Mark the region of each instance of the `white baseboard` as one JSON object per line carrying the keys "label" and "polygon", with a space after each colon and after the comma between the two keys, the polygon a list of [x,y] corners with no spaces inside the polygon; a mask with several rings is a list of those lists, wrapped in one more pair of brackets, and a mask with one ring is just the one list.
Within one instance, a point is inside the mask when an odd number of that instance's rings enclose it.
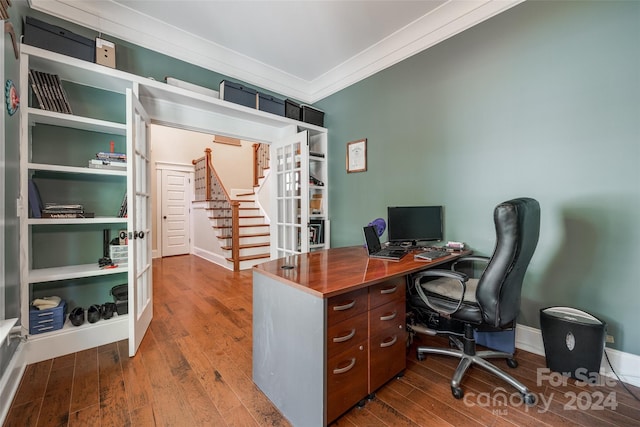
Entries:
{"label": "white baseboard", "polygon": [[30,335],[24,346],[23,358],[27,364],[35,363],[68,354],[126,339],[128,338],[128,315],[115,315],[112,319],[102,321],[92,324],[86,323],[77,327],[67,325],[61,330],[39,335]]}
{"label": "white baseboard", "polygon": [[[640,356],[613,349],[605,348],[605,353],[607,354],[612,366],[610,366],[603,354],[600,372],[605,374],[608,377],[615,378],[612,368],[625,383],[640,387]],[[527,326],[518,324],[516,328],[516,347],[523,350],[539,355],[544,356],[545,354],[541,331],[537,329]]]}
{"label": "white baseboard", "polygon": [[229,264],[226,259],[226,258],[218,254],[199,248],[193,248],[193,255],[197,256],[227,269],[230,269]]}
{"label": "white baseboard", "polygon": [[8,413],[14,397],[17,392],[18,388],[27,364],[23,356],[23,351],[24,344],[20,342],[10,362],[0,380],[0,425],[3,425]]}

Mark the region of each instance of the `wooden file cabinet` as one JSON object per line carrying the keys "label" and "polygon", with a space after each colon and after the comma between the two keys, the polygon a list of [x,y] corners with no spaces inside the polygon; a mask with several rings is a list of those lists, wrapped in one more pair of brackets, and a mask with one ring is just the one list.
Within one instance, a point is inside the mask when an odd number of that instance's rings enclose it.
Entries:
{"label": "wooden file cabinet", "polygon": [[331,422],[347,410],[372,393],[394,376],[405,369],[406,332],[404,327],[405,317],[405,285],[404,276],[383,282],[371,287],[330,298],[327,307],[327,413],[327,420]]}
{"label": "wooden file cabinet", "polygon": [[406,368],[406,332],[405,328],[406,318],[406,307],[405,298],[406,292],[405,277],[399,277],[380,283],[369,288],[369,380],[368,393],[372,394],[385,383]]}

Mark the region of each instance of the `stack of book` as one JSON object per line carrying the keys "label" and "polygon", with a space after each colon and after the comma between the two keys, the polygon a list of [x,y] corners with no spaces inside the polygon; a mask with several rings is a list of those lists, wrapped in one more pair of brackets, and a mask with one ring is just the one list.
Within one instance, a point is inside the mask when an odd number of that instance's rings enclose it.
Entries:
{"label": "stack of book", "polygon": [[50,203],[46,203],[45,207],[42,211],[42,218],[93,218],[95,214],[85,212],[83,205],[79,204],[66,204]]}
{"label": "stack of book", "polygon": [[[123,218],[127,217],[127,210],[128,212],[127,203],[127,196],[126,191],[124,197],[125,198],[123,198],[118,215],[119,218]],[[119,243],[122,244],[124,243]]]}
{"label": "stack of book", "polygon": [[70,103],[62,85],[58,75],[45,73],[30,69],[29,72],[29,78],[33,94],[37,101],[39,108],[44,110],[57,112],[61,113],[72,114]]}
{"label": "stack of book", "polygon": [[96,159],[89,159],[89,167],[92,168],[108,169],[117,170],[126,170],[126,154],[122,153],[108,152],[100,152],[96,154]]}
{"label": "stack of book", "polygon": [[324,244],[324,220],[310,220],[309,225],[309,243],[313,245]]}

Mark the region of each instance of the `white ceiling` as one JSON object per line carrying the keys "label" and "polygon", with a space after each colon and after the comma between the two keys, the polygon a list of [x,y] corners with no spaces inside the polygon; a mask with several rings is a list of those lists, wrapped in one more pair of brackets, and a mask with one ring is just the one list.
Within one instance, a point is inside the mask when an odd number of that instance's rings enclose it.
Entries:
{"label": "white ceiling", "polygon": [[304,102],[313,103],[487,19],[519,3],[524,0],[319,0],[278,1],[266,0],[29,0],[32,8],[84,26],[100,32],[162,53]]}

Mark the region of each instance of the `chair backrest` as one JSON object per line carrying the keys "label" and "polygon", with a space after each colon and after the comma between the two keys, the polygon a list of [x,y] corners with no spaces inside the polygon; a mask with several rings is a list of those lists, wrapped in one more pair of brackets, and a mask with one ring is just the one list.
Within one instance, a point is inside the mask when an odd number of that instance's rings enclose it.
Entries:
{"label": "chair backrest", "polygon": [[537,245],[540,226],[540,207],[538,202],[531,198],[520,198],[503,202],[494,209],[494,220],[496,231],[496,245],[492,256],[478,283],[476,298],[481,308],[484,322],[495,327],[506,327],[516,319],[520,309],[522,283],[528,266]]}

